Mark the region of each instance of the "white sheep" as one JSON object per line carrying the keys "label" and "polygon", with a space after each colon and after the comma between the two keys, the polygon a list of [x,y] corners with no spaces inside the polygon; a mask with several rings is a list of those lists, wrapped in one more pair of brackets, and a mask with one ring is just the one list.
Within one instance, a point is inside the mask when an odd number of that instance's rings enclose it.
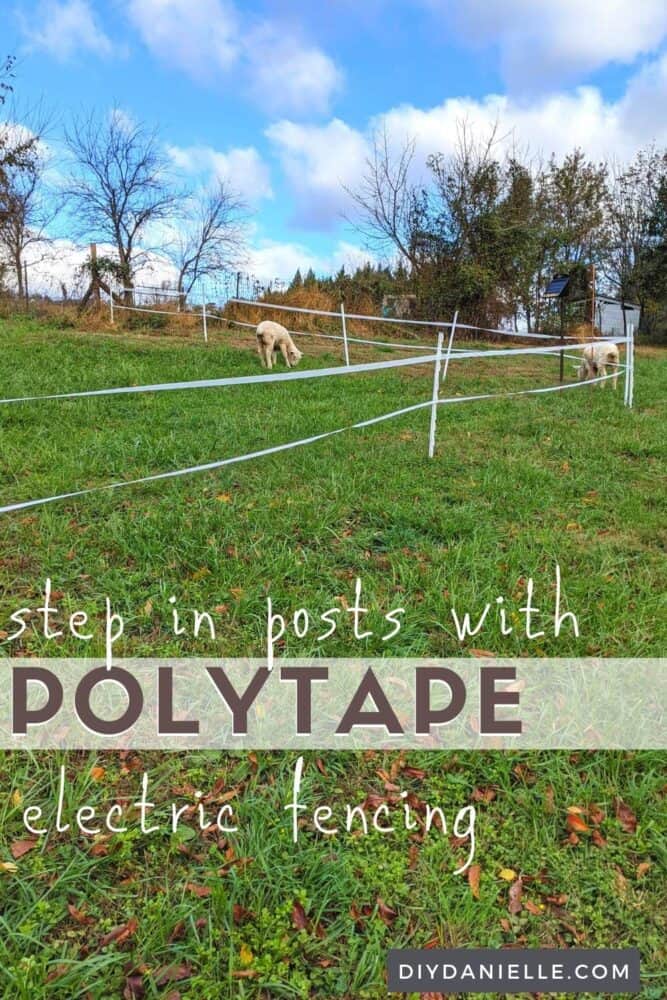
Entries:
{"label": "white sheep", "polygon": [[273,355],[280,350],[288,368],[295,367],[303,355],[294,343],[287,329],[276,322],[267,320],[259,323],[256,329],[257,343],[257,349],[263,366],[269,369],[273,368]]}
{"label": "white sheep", "polygon": [[614,389],[617,388],[619,357],[619,351],[617,345],[608,341],[601,341],[584,348],[582,354],[582,362],[578,370],[579,381],[600,377],[604,377],[607,373],[607,365],[615,369],[612,381]]}

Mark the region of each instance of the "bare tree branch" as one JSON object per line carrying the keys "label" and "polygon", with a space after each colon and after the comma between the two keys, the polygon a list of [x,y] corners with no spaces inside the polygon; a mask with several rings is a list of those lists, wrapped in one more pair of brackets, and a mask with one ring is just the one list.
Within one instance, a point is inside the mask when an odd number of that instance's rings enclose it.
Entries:
{"label": "bare tree branch", "polygon": [[191,196],[184,204],[184,217],[179,228],[180,232],[172,246],[165,251],[179,271],[177,288],[185,297],[198,281],[221,270],[239,267],[247,260],[244,247],[247,212],[246,205],[222,180],[213,189]]}
{"label": "bare tree branch", "polygon": [[356,205],[358,212],[357,216],[347,220],[362,235],[368,248],[379,252],[396,251],[413,266],[416,262],[413,239],[419,196],[409,176],[415,153],[415,139],[406,139],[401,149],[396,152],[392,151],[386,129],[374,134],[372,155],[366,160],[366,171],[357,190],[345,189]]}
{"label": "bare tree branch", "polygon": [[66,185],[66,194],[76,213],[76,219],[80,235],[101,242],[110,242],[115,246],[124,280],[132,288],[135,269],[149,249],[141,244],[149,226],[171,217],[179,197],[169,185],[169,162],[163,151],[156,131],[130,121],[117,110],[102,122],[96,114],[76,120],[66,132],[67,145],[76,162]]}

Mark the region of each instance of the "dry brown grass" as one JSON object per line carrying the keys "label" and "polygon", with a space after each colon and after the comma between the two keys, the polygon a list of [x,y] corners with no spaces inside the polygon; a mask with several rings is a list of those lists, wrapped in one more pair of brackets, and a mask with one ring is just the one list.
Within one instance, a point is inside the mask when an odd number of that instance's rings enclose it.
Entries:
{"label": "dry brown grass", "polygon": [[593,339],[603,336],[601,331],[595,326],[588,322],[581,322],[568,326],[565,332],[567,336],[575,339],[580,343],[584,343]]}

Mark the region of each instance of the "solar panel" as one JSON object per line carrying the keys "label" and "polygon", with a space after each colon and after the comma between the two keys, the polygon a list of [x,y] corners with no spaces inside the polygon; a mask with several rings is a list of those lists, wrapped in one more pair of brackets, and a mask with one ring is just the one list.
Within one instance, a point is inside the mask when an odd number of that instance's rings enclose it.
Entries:
{"label": "solar panel", "polygon": [[545,296],[550,297],[557,297],[563,294],[568,285],[570,278],[569,276],[557,275],[550,282],[545,291]]}

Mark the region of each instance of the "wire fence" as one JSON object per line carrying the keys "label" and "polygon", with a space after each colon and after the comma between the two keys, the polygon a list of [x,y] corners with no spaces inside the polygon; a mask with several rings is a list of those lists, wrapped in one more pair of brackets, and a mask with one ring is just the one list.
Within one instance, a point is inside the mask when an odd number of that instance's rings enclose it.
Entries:
{"label": "wire fence", "polygon": [[[436,332],[436,344],[410,344],[349,336],[345,318],[361,322],[382,322],[386,317],[358,315],[346,317],[343,304],[340,313],[280,306],[281,311],[335,318],[340,322],[341,334],[293,331],[296,336],[326,337],[343,343],[343,364],[333,367],[295,370],[257,375],[246,375],[165,383],[109,387],[39,395],[8,397],[0,400],[0,405],[162,392],[219,389],[248,385],[267,385],[317,379],[345,377],[414,367],[433,366],[432,392],[428,399],[387,413],[293,441],[222,459],[174,470],[0,506],[0,515],[58,501],[83,497],[93,493],[164,480],[216,469],[312,444],[355,429],[365,428],[424,409],[430,408],[428,453],[431,458],[435,455],[438,408],[443,405],[557,392],[605,382],[624,373],[624,404],[629,407],[633,405],[634,367],[634,332],[631,325],[627,336],[583,342],[554,343],[552,335],[532,334],[532,338],[551,341],[540,346],[512,346],[486,349],[453,346],[458,331],[484,332],[524,339],[525,334],[498,330],[483,330],[458,323],[458,313],[449,321],[420,321],[416,326]],[[540,356],[569,357],[581,363],[588,348],[599,348],[600,343],[617,346],[611,374],[607,374],[604,364],[591,370],[580,368],[578,381],[522,389],[461,395],[442,396],[441,392],[452,364],[465,361]],[[422,351],[424,355],[381,361],[350,363],[350,344],[380,346],[384,349]],[[116,290],[108,297],[112,321],[115,309],[174,315],[174,311],[121,303],[119,291],[126,295],[126,290]],[[207,325],[210,319],[231,322],[227,316],[209,311],[206,301],[202,299],[201,309],[204,340],[208,340]],[[270,309],[278,308],[274,304],[234,299],[234,303]],[[618,345],[625,345],[626,364],[618,360]],[[254,329],[254,324],[232,319],[238,325]],[[158,293],[169,299],[174,296],[161,288]],[[152,295],[155,290],[144,288],[139,290]],[[180,297],[177,308],[183,307]]]}

